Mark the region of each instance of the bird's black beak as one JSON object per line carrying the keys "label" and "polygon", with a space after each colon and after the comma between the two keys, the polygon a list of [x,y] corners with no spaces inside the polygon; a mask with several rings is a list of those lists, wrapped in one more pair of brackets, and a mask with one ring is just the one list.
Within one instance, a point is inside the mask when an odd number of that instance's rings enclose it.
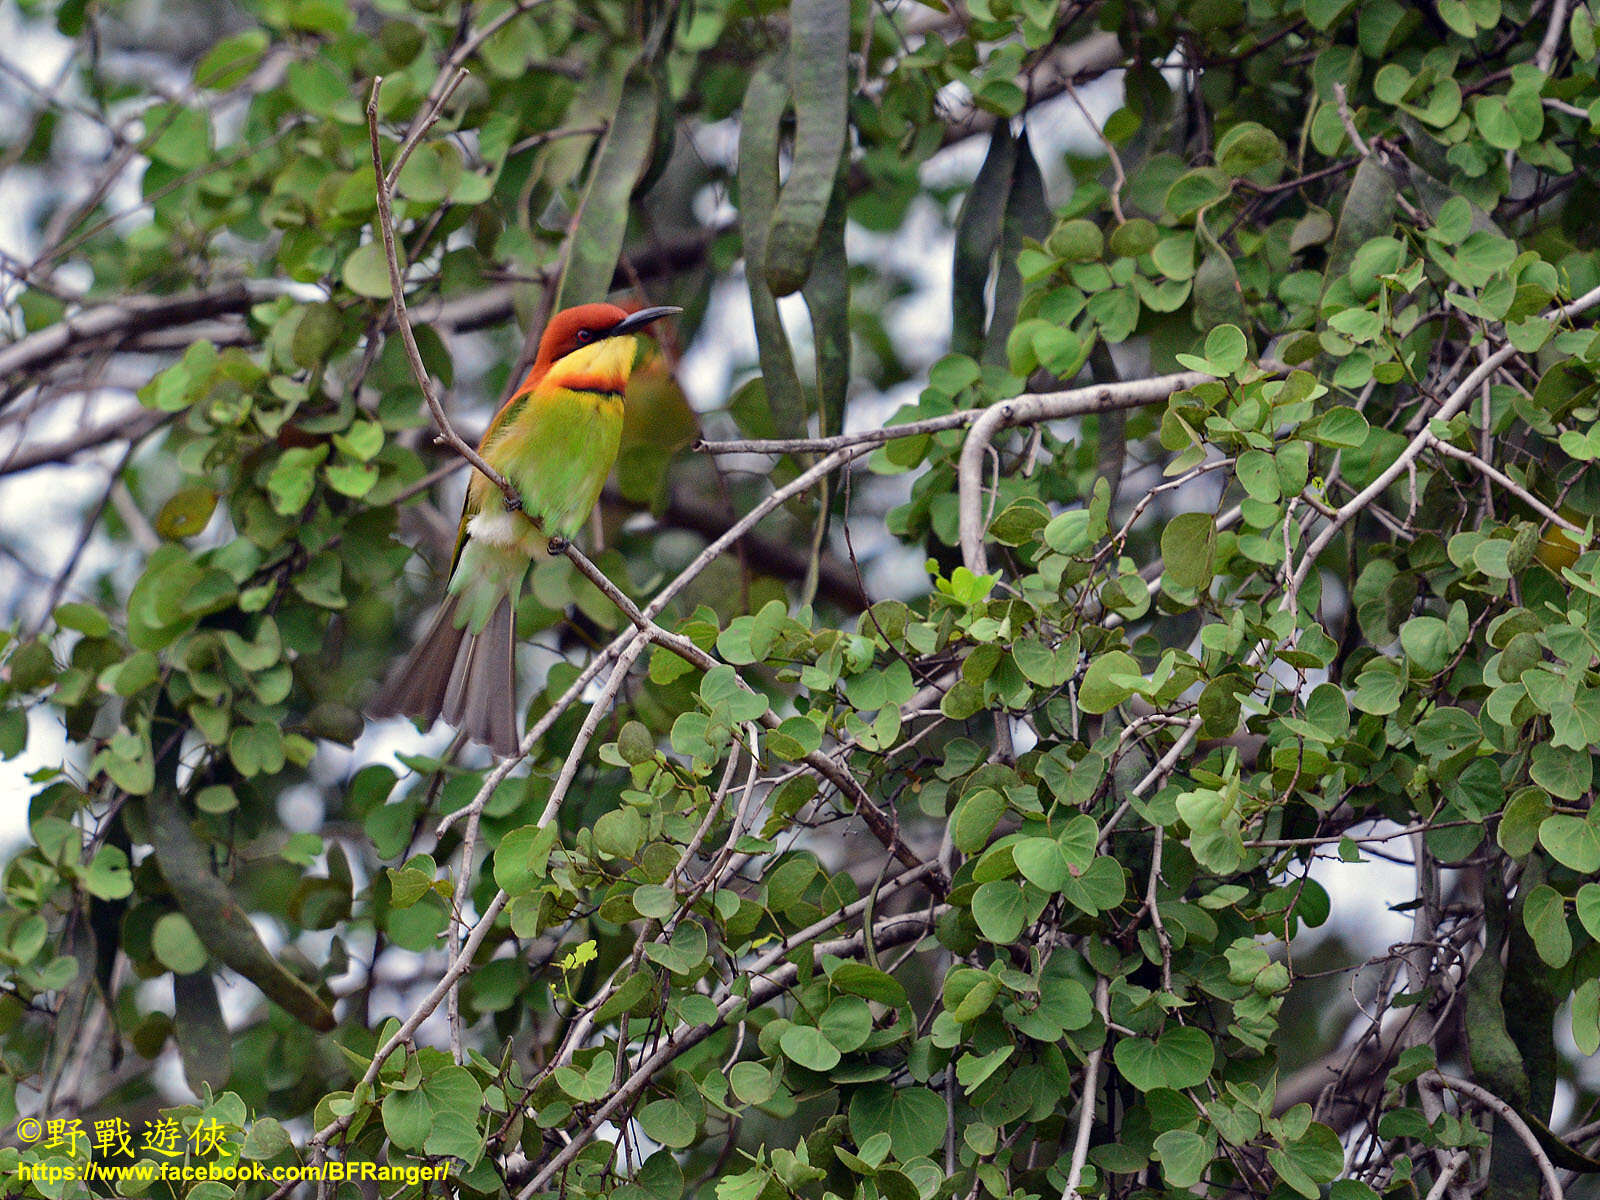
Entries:
{"label": "bird's black beak", "polygon": [[642,309],[629,315],[608,331],[606,337],[612,337],[633,333],[661,318],[682,312],[682,308],[675,306],[656,306]]}

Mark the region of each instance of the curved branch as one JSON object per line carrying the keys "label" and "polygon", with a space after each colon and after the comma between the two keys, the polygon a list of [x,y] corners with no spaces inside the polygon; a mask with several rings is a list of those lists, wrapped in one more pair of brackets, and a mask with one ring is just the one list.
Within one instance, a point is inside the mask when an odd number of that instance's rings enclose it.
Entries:
{"label": "curved branch", "polygon": [[1134,408],[1162,401],[1176,392],[1208,381],[1213,377],[1198,371],[1047,393],[1033,393],[998,403],[979,412],[963,446],[958,469],[960,539],[964,564],[975,574],[984,574],[988,568],[983,543],[984,524],[982,514],[982,464],[991,440],[1000,430],[1018,425],[1035,424],[1050,420]]}
{"label": "curved branch", "polygon": [[1510,1104],[1493,1093],[1472,1082],[1432,1069],[1419,1077],[1417,1082],[1424,1087],[1431,1085],[1436,1089],[1447,1088],[1469,1098],[1491,1111],[1511,1128],[1526,1147],[1539,1168],[1550,1200],[1564,1200],[1564,1193],[1554,1167],[1532,1129]]}

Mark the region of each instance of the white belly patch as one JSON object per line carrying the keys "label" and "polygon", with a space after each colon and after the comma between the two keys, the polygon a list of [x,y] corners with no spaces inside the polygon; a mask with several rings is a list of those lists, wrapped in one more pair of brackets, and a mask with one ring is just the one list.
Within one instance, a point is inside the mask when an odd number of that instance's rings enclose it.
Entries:
{"label": "white belly patch", "polygon": [[546,548],[547,540],[537,532],[529,521],[517,514],[500,511],[480,513],[471,518],[466,528],[470,538],[485,545],[500,549],[519,550],[531,556]]}

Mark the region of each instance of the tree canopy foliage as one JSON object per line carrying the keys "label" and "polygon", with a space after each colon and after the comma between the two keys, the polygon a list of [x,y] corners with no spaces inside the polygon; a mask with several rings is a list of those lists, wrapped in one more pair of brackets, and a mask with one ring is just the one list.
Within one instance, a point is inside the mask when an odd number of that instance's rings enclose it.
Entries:
{"label": "tree canopy foliage", "polygon": [[[6,255],[0,417],[8,628],[0,631],[0,756],[29,764],[26,835],[0,876],[0,1125],[40,1116],[44,1135],[0,1144],[8,1192],[69,1197],[87,1185],[17,1170],[125,1161],[101,1124],[176,1122],[180,1146],[132,1145],[150,1162],[446,1164],[458,1194],[724,1200],[926,1200],[1060,1196],[1539,1197],[1592,1188],[1600,1017],[1599,554],[1600,391],[1596,10],[1581,0],[979,0],[926,6],[876,0],[239,0],[156,6],[69,0],[21,5],[0,161],[28,197],[27,244]],[[440,589],[466,466],[439,438],[424,392],[468,442],[522,374],[549,312],[610,294],[687,309],[631,386],[622,456],[584,551],[538,563],[519,615],[527,735],[502,763],[445,736],[398,755],[360,710]],[[1403,862],[1409,937],[1365,964],[1335,937],[1302,954],[1301,931],[1344,919],[1318,860],[1359,881],[1378,858]],[[752,314],[756,351],[726,393],[689,405],[672,369],[731,306]],[[891,253],[934,227],[950,245],[949,338],[898,316],[916,281]],[[223,1197],[234,1183],[96,1183],[94,1191]],[[53,483],[69,463],[96,483],[80,512]],[[16,60],[34,44],[67,55],[51,78]],[[891,592],[888,560],[927,565],[918,585]],[[981,147],[958,185],[943,160]]]}

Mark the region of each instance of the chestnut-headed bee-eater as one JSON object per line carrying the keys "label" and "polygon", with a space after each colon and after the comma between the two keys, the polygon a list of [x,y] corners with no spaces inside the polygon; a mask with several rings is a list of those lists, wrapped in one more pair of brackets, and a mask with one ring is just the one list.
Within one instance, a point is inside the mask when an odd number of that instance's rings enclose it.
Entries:
{"label": "chestnut-headed bee-eater", "polygon": [[439,717],[503,757],[518,749],[514,653],[515,604],[532,562],[548,556],[551,538],[571,539],[587,521],[617,456],[623,422],[624,395],[637,354],[635,334],[655,320],[682,310],[665,305],[632,311],[604,302],[564,309],[550,318],[528,377],[494,417],[479,446],[480,456],[514,486],[522,501],[521,512],[508,510],[503,492],[479,471],[472,474],[459,527],[446,599],[411,655],[392,673],[369,709],[373,716],[408,715],[430,724]]}

